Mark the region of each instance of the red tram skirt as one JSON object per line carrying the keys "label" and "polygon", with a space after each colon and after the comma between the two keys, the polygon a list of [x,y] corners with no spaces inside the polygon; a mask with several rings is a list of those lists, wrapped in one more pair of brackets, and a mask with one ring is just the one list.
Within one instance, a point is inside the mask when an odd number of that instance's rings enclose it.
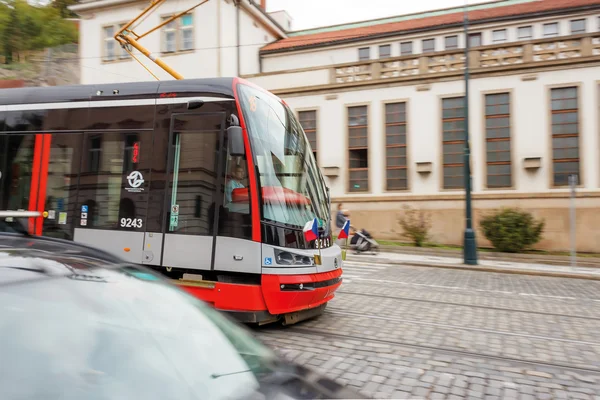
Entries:
{"label": "red tram skirt", "polygon": [[242,322],[263,324],[274,322],[283,319],[284,324],[291,324],[321,314],[325,307],[341,284],[342,268],[336,270],[322,273],[295,275],[262,275],[261,284],[257,285],[236,284],[219,282],[180,280],[173,282],[192,295],[206,302],[215,308],[229,313],[234,317]]}

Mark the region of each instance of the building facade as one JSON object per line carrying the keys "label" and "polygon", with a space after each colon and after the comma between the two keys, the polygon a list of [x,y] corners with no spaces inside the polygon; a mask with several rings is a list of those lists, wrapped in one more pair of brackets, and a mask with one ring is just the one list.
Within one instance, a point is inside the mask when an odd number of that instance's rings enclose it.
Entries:
{"label": "building facade", "polygon": [[[285,12],[265,13],[265,0],[258,3],[253,0],[208,0],[204,4],[139,40],[141,44],[186,78],[197,78],[223,76],[240,76],[260,72],[258,52],[265,44],[288,37],[280,24],[291,27],[291,19]],[[81,78],[81,84],[123,82],[153,80],[152,76],[122,48],[114,38],[115,33],[145,9],[150,2],[146,0],[84,0],[70,8],[80,16],[80,38]],[[140,35],[159,25],[163,21],[200,3],[200,0],[166,1],[134,26],[134,32]],[[134,49],[134,54],[161,80],[174,79]]]}
{"label": "building facade", "polygon": [[[330,187],[334,206],[341,201],[351,212],[353,225],[365,228],[381,239],[400,239],[402,231],[398,219],[405,204],[428,212],[432,222],[431,241],[446,244],[461,244],[464,227],[464,191],[463,158],[466,114],[464,70],[465,59],[464,9],[456,8],[297,32],[285,28],[286,14],[278,14],[279,21],[261,11],[268,22],[258,28],[265,44],[255,45],[249,36],[240,57],[241,69],[230,68],[236,62],[227,40],[196,34],[205,46],[215,46],[209,58],[213,64],[193,60],[204,59],[205,49],[164,59],[186,77],[236,73],[278,94],[297,112]],[[506,0],[469,6],[469,55],[470,85],[468,106],[475,226],[484,213],[506,206],[517,206],[545,219],[546,225],[539,249],[564,250],[569,249],[570,204],[569,175],[576,175],[576,235],[578,251],[599,251],[600,245],[600,161],[599,119],[600,89],[600,0]],[[116,9],[99,9],[82,22],[82,40],[90,36],[89,51],[103,51],[102,26],[135,14],[121,5]],[[125,78],[110,75],[129,63],[107,62],[93,74],[82,72],[83,83],[118,81]],[[232,1],[211,1],[212,12],[231,16],[222,22],[231,37],[231,18],[235,17]],[[488,245],[479,229],[478,245]],[[162,42],[155,42],[150,50],[159,51]],[[140,73],[138,80],[148,79]],[[261,8],[250,2],[248,7]]]}

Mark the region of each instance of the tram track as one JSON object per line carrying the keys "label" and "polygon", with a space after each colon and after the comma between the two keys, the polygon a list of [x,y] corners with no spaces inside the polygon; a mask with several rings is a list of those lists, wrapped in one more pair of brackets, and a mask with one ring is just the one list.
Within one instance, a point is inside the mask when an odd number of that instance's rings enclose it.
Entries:
{"label": "tram track", "polygon": [[567,318],[590,320],[600,321],[600,317],[586,316],[544,312],[540,311],[530,311],[519,309],[500,307],[489,306],[473,305],[455,302],[450,302],[435,300],[419,299],[408,297],[395,296],[356,292],[341,290],[337,290],[335,294],[344,294],[371,297],[401,301],[410,301],[434,304],[455,306],[500,311],[521,313]]}
{"label": "tram track", "polygon": [[[337,333],[330,332],[314,328],[295,326],[291,326],[286,328],[296,333],[314,336],[319,336],[331,338],[335,340],[345,339],[349,340],[370,342],[389,345],[400,346],[417,349],[443,353],[450,355],[457,355],[463,357],[473,357],[483,359],[509,362],[532,367],[544,367],[583,373],[600,374],[600,368],[585,366],[576,366],[558,363],[528,360],[520,358],[505,356],[493,355],[444,347],[430,346],[405,342],[398,340],[382,339],[351,334]],[[274,331],[265,330],[261,332],[268,336]],[[335,314],[330,311],[325,311],[325,314]]]}
{"label": "tram track", "polygon": [[338,308],[328,307],[328,310],[324,313],[335,315],[340,315],[350,317],[358,317],[385,321],[392,322],[431,326],[436,328],[447,329],[452,329],[466,331],[471,331],[479,333],[506,336],[520,337],[530,339],[554,341],[574,344],[579,345],[600,346],[600,342],[594,342],[578,340],[558,338],[546,336],[497,330],[471,327],[432,322],[418,321],[418,320],[395,317],[360,313],[347,311]]}
{"label": "tram track", "polygon": [[408,287],[421,288],[426,288],[429,290],[436,290],[473,293],[478,294],[483,294],[495,296],[521,296],[535,299],[568,301],[589,302],[595,302],[600,303],[600,298],[586,297],[563,296],[539,294],[516,291],[504,290],[482,289],[474,287],[453,286],[414,282],[393,280],[394,279],[379,279],[359,277],[353,277],[352,280],[359,282],[363,285],[367,286],[372,285],[376,286],[387,285]]}

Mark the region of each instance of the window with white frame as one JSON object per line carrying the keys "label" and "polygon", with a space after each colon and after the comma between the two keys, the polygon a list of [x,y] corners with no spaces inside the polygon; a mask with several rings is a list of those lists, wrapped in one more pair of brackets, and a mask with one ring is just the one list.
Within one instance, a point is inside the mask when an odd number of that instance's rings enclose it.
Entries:
{"label": "window with white frame", "polygon": [[571,34],[578,34],[585,33],[586,31],[586,19],[578,19],[576,20],[572,20],[570,21],[571,29]]}
{"label": "window with white frame", "polygon": [[517,32],[519,41],[520,40],[528,40],[533,38],[533,30],[532,26],[522,26],[524,27],[519,27]]}
{"label": "window with white frame", "polygon": [[492,39],[493,43],[498,43],[505,42],[507,39],[507,30],[505,29],[502,29],[498,30],[494,30],[492,33]]}
{"label": "window with white frame", "polygon": [[112,61],[116,59],[117,42],[114,38],[115,31],[114,30],[114,26],[110,25],[112,26],[107,26],[103,27],[103,39],[104,43],[103,48],[103,57],[104,61]]}
{"label": "window with white frame", "polygon": [[422,52],[425,53],[434,52],[435,50],[435,39],[424,39],[422,42]]}
{"label": "window with white frame", "polygon": [[386,58],[391,57],[391,45],[387,44],[389,45],[380,45],[379,48],[379,58]]}
{"label": "window with white frame", "polygon": [[120,59],[126,59],[130,58],[130,54],[126,50],[122,48],[119,42],[117,42],[114,36],[117,32],[117,30],[123,27],[126,23],[116,24],[103,26],[103,61],[114,61]]}
{"label": "window with white frame", "polygon": [[477,47],[482,45],[482,34],[480,33],[472,33],[470,34],[469,35],[469,47]]}
{"label": "window with white frame", "polygon": [[403,56],[405,55],[409,55],[413,54],[413,42],[402,42],[400,45],[401,55]]}
{"label": "window with white frame", "polygon": [[546,37],[557,36],[558,34],[558,24],[559,23],[556,22],[552,23],[547,23],[543,25],[543,36]]}
{"label": "window with white frame", "polygon": [[369,60],[370,58],[370,48],[368,47],[364,47],[366,48],[360,48],[358,49],[359,53],[359,61]]}
{"label": "window with white frame", "polygon": [[452,35],[454,36],[449,36],[445,37],[445,48],[446,50],[457,49],[458,47],[458,36],[456,35]]}
{"label": "window with white frame", "polygon": [[[185,14],[162,27],[162,52],[174,52],[192,50],[194,49],[194,33],[193,14]],[[163,21],[164,21],[172,17],[166,16],[168,17],[163,17]]]}

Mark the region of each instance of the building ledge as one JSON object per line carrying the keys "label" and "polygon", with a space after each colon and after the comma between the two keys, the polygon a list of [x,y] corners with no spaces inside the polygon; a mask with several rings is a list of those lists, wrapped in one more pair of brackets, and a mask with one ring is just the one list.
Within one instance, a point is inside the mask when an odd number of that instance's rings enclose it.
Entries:
{"label": "building ledge", "polygon": [[[464,49],[389,58],[383,60],[374,60],[284,71],[272,72],[243,76],[248,79],[254,79],[261,85],[277,94],[295,92],[301,92],[325,89],[341,89],[347,87],[414,81],[424,84],[446,79],[458,79],[464,74],[466,59]],[[469,53],[469,71],[475,77],[487,74],[521,71],[530,74],[532,70],[547,68],[556,68],[600,61],[600,31],[585,34],[507,43],[500,45],[481,46],[471,49]],[[293,75],[294,79],[276,80],[287,83],[295,82],[297,87],[272,87],[269,76]]]}
{"label": "building ledge", "polygon": [[[465,201],[464,191],[459,191],[456,193],[441,192],[426,194],[400,193],[382,193],[378,195],[371,194],[363,196],[357,196],[353,193],[348,193],[344,195],[332,197],[332,203],[342,202],[347,203],[398,202],[449,201]],[[502,193],[496,193],[475,192],[471,195],[474,201],[487,200],[532,200],[569,199],[571,195],[569,187],[564,187],[536,193],[515,191],[508,190]],[[600,190],[596,190],[583,188],[578,188],[575,195],[576,198],[600,198]]]}
{"label": "building ledge", "polygon": [[70,10],[76,13],[81,12],[102,8],[109,7],[119,6],[128,4],[133,3],[141,3],[145,1],[139,0],[90,0],[66,7]]}

